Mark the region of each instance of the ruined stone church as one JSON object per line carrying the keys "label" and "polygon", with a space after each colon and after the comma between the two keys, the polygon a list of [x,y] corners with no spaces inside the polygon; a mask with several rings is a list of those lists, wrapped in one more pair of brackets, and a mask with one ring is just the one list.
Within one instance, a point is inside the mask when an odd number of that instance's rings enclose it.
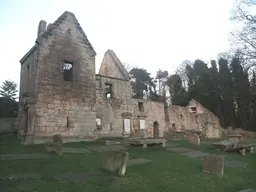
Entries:
{"label": "ruined stone church", "polygon": [[21,65],[19,105],[18,123],[19,133],[22,136],[24,144],[30,144],[43,143],[46,139],[55,134],[61,134],[69,141],[77,141],[97,137],[130,137],[141,131],[149,137],[162,137],[170,131],[177,131],[194,130],[204,132],[207,137],[219,137],[221,133],[221,128],[217,117],[194,100],[191,101],[187,107],[173,106],[165,107],[164,103],[132,98],[132,91],[130,83],[130,76],[116,55],[112,50],[107,50],[105,54],[98,74],[95,74],[95,61],[96,53],[94,49],[80,25],[74,14],[66,11],[53,23],[47,25],[45,21],[40,21],[38,28],[37,38],[35,44],[23,57],[20,61]]}

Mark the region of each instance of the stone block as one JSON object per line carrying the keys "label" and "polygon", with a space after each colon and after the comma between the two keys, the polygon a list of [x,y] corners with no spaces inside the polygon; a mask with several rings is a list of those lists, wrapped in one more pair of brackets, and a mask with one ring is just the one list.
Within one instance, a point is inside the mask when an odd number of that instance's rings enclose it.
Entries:
{"label": "stone block", "polygon": [[224,157],[212,155],[211,155],[204,157],[203,166],[203,172],[209,173],[215,175],[219,177],[222,177],[224,172]]}
{"label": "stone block", "polygon": [[194,145],[199,146],[200,144],[200,137],[196,134],[190,134],[187,138],[188,142]]}
{"label": "stone block", "polygon": [[129,160],[129,153],[127,152],[120,152],[114,151],[116,152],[110,152],[106,158],[105,161],[102,166],[103,170],[111,172],[117,172],[119,176],[124,176],[126,172],[126,169],[127,163]]}

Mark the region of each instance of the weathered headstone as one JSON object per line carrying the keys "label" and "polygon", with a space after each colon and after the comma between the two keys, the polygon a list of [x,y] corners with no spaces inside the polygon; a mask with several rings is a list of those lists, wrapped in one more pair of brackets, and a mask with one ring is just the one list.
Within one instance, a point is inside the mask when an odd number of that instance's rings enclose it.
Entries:
{"label": "weathered headstone", "polygon": [[199,146],[200,144],[200,137],[196,134],[190,134],[187,138],[188,142],[194,145],[195,145]]}
{"label": "weathered headstone", "polygon": [[129,159],[129,153],[127,152],[118,152],[117,151],[109,153],[103,165],[103,170],[113,172],[117,172],[119,176],[121,176],[125,175],[127,163]]}
{"label": "weathered headstone", "polygon": [[46,144],[45,148],[46,148],[47,151],[52,152],[58,155],[62,155],[63,153],[62,138],[60,134],[55,134],[57,135],[53,135],[53,142],[51,143]]}
{"label": "weathered headstone", "polygon": [[203,166],[203,172],[209,173],[215,175],[219,177],[222,177],[224,172],[224,157],[212,155],[211,155],[204,157]]}

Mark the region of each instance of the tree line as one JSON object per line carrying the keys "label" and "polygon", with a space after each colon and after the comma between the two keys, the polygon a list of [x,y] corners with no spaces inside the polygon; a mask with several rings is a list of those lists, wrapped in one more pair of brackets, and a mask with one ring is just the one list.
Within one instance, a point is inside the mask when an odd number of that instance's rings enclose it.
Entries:
{"label": "tree line", "polygon": [[146,69],[136,68],[130,69],[131,81],[133,92],[133,97],[165,102],[165,105],[175,105],[186,106],[191,99],[195,99],[211,111],[219,118],[221,124],[224,128],[231,126],[234,128],[242,128],[246,130],[256,131],[256,127],[253,127],[256,123],[256,58],[256,16],[253,10],[256,5],[256,0],[236,0],[234,8],[230,20],[240,25],[231,33],[230,48],[227,52],[219,54],[217,61],[213,60],[208,63],[200,60],[190,61],[184,61],[174,74],[170,74],[165,70],[158,70],[156,77],[151,77],[151,75]]}
{"label": "tree line", "polygon": [[255,72],[250,76],[238,57],[233,57],[230,62],[226,59],[221,58],[217,61],[213,60],[208,64],[200,60],[196,60],[193,62],[185,61],[177,71],[175,74],[169,75],[167,71],[159,70],[155,78],[151,77],[149,73],[145,69],[137,68],[130,69],[130,74],[132,78],[131,82],[133,91],[133,97],[165,102],[166,105],[173,105],[186,106],[191,99],[195,99],[212,112],[220,119],[220,122],[223,127],[231,126],[236,128],[241,127],[248,130],[253,130],[256,122],[256,76]]}

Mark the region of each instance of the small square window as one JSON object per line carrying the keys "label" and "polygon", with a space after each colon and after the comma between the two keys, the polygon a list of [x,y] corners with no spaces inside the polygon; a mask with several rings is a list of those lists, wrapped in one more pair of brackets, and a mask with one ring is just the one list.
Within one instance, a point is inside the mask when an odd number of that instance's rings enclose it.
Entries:
{"label": "small square window", "polygon": [[67,81],[73,81],[73,64],[72,62],[64,61],[63,66],[64,76],[64,80]]}

